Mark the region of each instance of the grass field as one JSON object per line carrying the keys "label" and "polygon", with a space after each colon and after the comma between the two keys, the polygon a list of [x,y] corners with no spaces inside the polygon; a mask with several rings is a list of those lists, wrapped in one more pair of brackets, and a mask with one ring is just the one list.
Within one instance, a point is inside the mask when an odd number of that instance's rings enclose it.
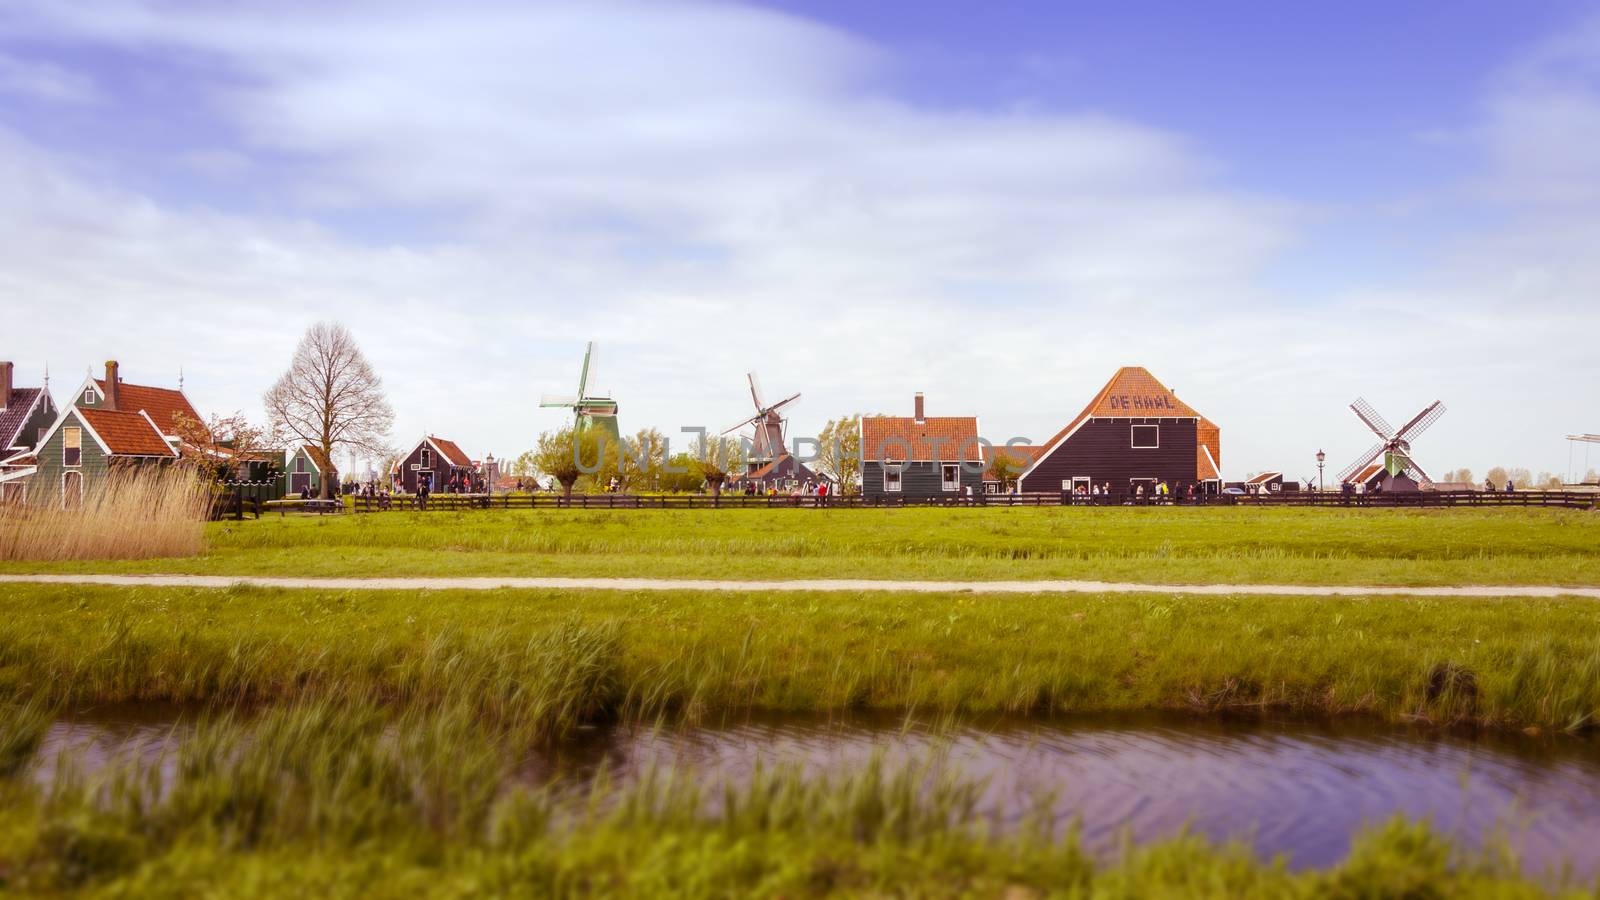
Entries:
{"label": "grass field", "polygon": [[1058,578],[1177,583],[1264,583],[1412,585],[1467,584],[1600,585],[1600,513],[1531,509],[1430,511],[1291,509],[1073,508],[952,510],[486,511],[268,518],[208,525],[209,550],[194,557],[124,561],[0,563],[0,572],[135,572],[325,576],[611,575],[698,578],[1044,579]]}
{"label": "grass field", "polygon": [[399,707],[462,704],[533,739],[554,738],[587,721],[665,715],[694,717],[741,710],[823,711],[860,708],[960,713],[1003,711],[1034,714],[1159,709],[1270,709],[1551,730],[1588,728],[1600,718],[1600,605],[1591,600],[1212,597],[1152,595],[1020,595],[1001,598],[962,595],[524,591],[464,592],[353,592],[13,586],[0,601],[7,639],[0,646],[0,697],[81,703],[139,700],[283,702],[322,697],[354,698]]}

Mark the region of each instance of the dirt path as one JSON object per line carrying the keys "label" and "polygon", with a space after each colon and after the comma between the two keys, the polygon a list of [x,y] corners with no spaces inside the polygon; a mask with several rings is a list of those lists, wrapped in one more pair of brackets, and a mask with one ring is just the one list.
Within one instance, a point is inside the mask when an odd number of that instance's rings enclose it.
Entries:
{"label": "dirt path", "polygon": [[1538,598],[1577,596],[1600,599],[1600,587],[1509,586],[1396,587],[1245,584],[1177,585],[1052,580],[963,582],[959,581],[798,580],[786,581],[528,577],[305,578],[253,576],[64,574],[0,575],[0,584],[58,584],[224,588],[238,585],[274,588],[340,590],[434,590],[571,589],[645,591],[693,590],[702,591],[798,591],[831,592],[882,591],[929,593],[1162,593],[1204,595],[1240,594],[1309,596],[1522,597]]}

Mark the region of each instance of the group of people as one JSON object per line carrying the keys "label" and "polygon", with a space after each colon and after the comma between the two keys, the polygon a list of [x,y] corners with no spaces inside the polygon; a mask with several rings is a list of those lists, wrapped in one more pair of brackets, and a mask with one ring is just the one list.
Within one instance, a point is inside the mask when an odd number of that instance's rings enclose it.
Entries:
{"label": "group of people", "polygon": [[[1203,491],[1196,483],[1188,483],[1175,491],[1165,479],[1156,479],[1152,485],[1145,480],[1134,481],[1128,493],[1121,497],[1123,502],[1136,504],[1147,503],[1172,503],[1175,499],[1193,501],[1205,495]],[[1100,503],[1113,502],[1115,497],[1108,482],[1096,483],[1079,484],[1071,491],[1075,502]]]}

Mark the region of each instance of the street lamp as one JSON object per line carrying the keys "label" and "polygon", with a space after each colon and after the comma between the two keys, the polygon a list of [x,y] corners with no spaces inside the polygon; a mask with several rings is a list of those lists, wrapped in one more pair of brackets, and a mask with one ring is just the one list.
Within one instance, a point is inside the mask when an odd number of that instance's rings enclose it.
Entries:
{"label": "street lamp", "polygon": [[1317,464],[1319,472],[1319,481],[1318,490],[1321,491],[1325,489],[1325,485],[1323,477],[1323,472],[1326,455],[1320,447],[1316,454]]}

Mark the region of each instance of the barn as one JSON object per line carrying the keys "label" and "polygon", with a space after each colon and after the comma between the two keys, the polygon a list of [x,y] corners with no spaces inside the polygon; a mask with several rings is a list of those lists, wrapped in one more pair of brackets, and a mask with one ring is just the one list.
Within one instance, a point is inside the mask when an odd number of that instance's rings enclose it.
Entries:
{"label": "barn", "polygon": [[1047,442],[1018,481],[1021,492],[1055,493],[1100,487],[1114,497],[1132,495],[1141,487],[1150,494],[1158,483],[1165,482],[1172,494],[1182,496],[1192,484],[1197,493],[1220,493],[1220,429],[1187,404],[1143,367],[1121,367],[1081,412]]}
{"label": "barn", "polygon": [[450,489],[452,482],[472,476],[477,472],[470,458],[453,442],[434,435],[425,435],[398,465],[399,488],[406,493],[416,493],[420,485],[426,485],[431,493],[443,493]]}

